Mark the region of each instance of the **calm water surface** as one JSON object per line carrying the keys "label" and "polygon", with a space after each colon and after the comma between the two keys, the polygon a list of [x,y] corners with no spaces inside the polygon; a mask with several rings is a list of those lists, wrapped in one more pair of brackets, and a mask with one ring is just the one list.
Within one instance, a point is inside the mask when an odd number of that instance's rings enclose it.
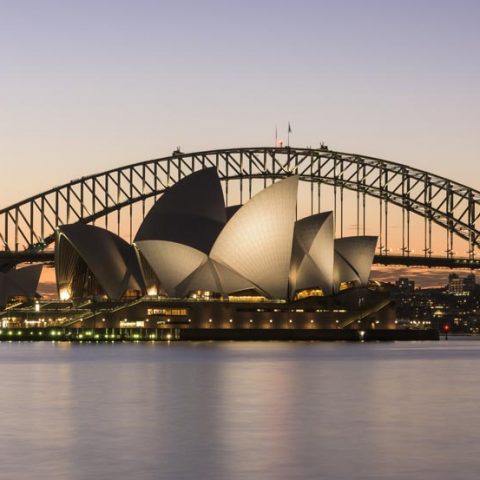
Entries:
{"label": "calm water surface", "polygon": [[445,342],[366,344],[334,343],[227,343],[137,344],[0,343],[1,384],[0,389],[0,479],[30,479],[281,479],[478,479],[480,475],[480,341],[452,340]]}

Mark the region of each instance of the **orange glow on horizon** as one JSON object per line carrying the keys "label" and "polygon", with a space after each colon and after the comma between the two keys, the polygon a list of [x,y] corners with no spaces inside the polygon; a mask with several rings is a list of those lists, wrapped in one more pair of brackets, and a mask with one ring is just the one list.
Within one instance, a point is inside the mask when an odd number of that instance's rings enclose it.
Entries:
{"label": "orange glow on horizon", "polygon": [[[407,277],[415,281],[417,287],[427,288],[442,287],[446,285],[448,281],[448,275],[452,273],[456,273],[460,276],[465,276],[472,271],[468,269],[458,270],[454,270],[443,268],[409,267],[373,265],[370,279],[385,282],[394,282],[400,277]],[[50,267],[44,267],[39,284],[39,293],[46,298],[58,298],[55,272],[54,268]]]}

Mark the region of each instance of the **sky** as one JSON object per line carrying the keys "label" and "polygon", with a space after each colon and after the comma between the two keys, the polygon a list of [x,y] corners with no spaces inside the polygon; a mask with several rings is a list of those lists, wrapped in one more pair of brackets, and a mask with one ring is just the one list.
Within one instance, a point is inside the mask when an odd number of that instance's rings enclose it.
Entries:
{"label": "sky", "polygon": [[290,120],[292,146],[316,146],[323,140],[333,149],[380,157],[424,169],[480,189],[480,1],[383,0],[293,1],[274,0],[214,1],[82,0],[0,0],[0,208],[71,179],[141,160],[166,156],[179,144],[183,151],[240,146],[273,145],[276,124],[282,137]]}

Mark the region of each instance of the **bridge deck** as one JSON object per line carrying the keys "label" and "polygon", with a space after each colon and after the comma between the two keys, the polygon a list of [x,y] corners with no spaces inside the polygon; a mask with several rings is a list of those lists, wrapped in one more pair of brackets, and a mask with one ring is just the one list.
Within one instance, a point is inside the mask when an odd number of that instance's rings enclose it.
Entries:
{"label": "bridge deck", "polygon": [[[480,259],[457,258],[418,256],[375,255],[374,260],[375,264],[385,265],[414,266],[434,268],[467,269],[480,269]],[[5,270],[20,263],[31,262],[54,262],[54,251],[32,252],[12,252],[0,251],[0,271]]]}
{"label": "bridge deck", "polygon": [[434,268],[434,267],[441,268],[445,268],[458,269],[462,268],[469,269],[476,269],[480,268],[480,259],[458,258],[415,256],[376,255],[374,259],[374,264],[389,265],[410,266],[414,266]]}

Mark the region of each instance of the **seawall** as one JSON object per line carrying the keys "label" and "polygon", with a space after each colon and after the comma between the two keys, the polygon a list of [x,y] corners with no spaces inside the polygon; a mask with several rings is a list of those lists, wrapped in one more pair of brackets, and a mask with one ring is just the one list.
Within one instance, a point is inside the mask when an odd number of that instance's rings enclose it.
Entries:
{"label": "seawall", "polygon": [[403,341],[439,340],[439,332],[435,330],[413,330],[375,329],[360,330],[356,329],[228,329],[164,328],[64,328],[55,328],[12,328],[0,330],[0,341],[114,341],[266,341],[270,340],[283,341]]}

